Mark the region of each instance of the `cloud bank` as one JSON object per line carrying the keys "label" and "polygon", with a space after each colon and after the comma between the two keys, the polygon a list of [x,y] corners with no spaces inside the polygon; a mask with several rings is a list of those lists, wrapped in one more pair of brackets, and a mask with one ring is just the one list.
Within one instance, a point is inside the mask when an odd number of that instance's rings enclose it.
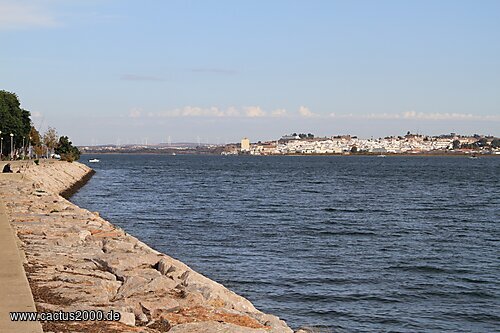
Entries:
{"label": "cloud bank", "polygon": [[379,113],[357,114],[351,113],[343,114],[331,113],[327,115],[322,115],[313,112],[307,107],[301,105],[297,111],[289,113],[286,109],[281,108],[270,110],[266,110],[259,106],[246,106],[238,108],[234,107],[222,108],[214,106],[210,107],[186,106],[185,107],[155,112],[149,112],[145,113],[142,109],[136,108],[129,110],[128,118],[139,118],[143,117],[152,118],[169,118],[192,117],[219,118],[286,118],[290,119],[307,118],[323,120],[334,119],[375,120],[413,120],[436,121],[500,121],[500,116],[492,115],[477,115],[462,113],[428,113],[412,111],[407,111],[399,113]]}
{"label": "cloud bank", "polygon": [[299,111],[300,116],[305,117],[313,117],[317,115],[310,111],[310,109],[304,106],[300,106]]}
{"label": "cloud bank", "polygon": [[259,106],[247,106],[240,108],[233,107],[223,108],[215,107],[215,106],[206,108],[194,106],[184,106],[186,107],[176,109],[156,112],[149,112],[145,114],[141,109],[135,108],[130,110],[128,116],[130,118],[138,118],[142,117],[155,118],[165,118],[188,117],[213,117],[217,118],[228,117],[253,118],[275,117],[286,117],[288,112],[284,109],[277,109],[269,111],[266,111]]}
{"label": "cloud bank", "polygon": [[328,116],[332,118],[372,119],[387,120],[422,120],[435,121],[458,120],[468,121],[469,120],[492,121],[500,121],[500,116],[492,115],[477,115],[461,113],[428,113],[412,111],[406,111],[399,113],[381,113],[359,114],[355,114],[351,113],[347,114],[340,114],[332,113]]}

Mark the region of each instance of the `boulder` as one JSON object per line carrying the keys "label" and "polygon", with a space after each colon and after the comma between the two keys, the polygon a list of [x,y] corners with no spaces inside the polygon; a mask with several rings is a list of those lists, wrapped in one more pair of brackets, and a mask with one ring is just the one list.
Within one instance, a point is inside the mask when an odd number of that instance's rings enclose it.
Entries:
{"label": "boulder", "polygon": [[264,329],[257,329],[239,326],[232,324],[213,321],[205,321],[201,322],[194,322],[183,324],[177,325],[171,328],[168,332],[171,333],[268,333],[268,331]]}
{"label": "boulder", "polygon": [[174,311],[179,309],[179,303],[175,299],[164,297],[160,299],[145,300],[141,301],[140,300],[140,304],[144,310],[150,317],[150,318],[154,319],[159,317],[161,313],[166,312]]}
{"label": "boulder", "polygon": [[135,317],[134,313],[130,312],[119,311],[121,316],[119,321],[124,324],[130,326],[135,326]]}
{"label": "boulder", "polygon": [[128,273],[134,269],[141,268],[150,268],[158,262],[158,256],[154,254],[149,254],[131,255],[127,253],[119,252],[114,252],[101,255],[94,259],[94,262],[103,269],[114,274],[121,279],[123,279],[132,273]]}
{"label": "boulder", "polygon": [[177,285],[177,283],[173,280],[167,277],[163,276],[160,275],[152,280],[147,286],[148,293],[149,292],[155,292],[168,291],[174,289]]}
{"label": "boulder", "polygon": [[120,240],[110,239],[109,238],[103,240],[103,245],[102,249],[104,253],[123,252],[129,253],[133,252],[134,248],[134,244],[133,243]]}
{"label": "boulder", "polygon": [[129,276],[125,278],[125,279],[122,285],[118,291],[114,299],[117,300],[129,297],[137,294],[141,294],[145,293],[145,286],[150,280],[140,276]]}
{"label": "boulder", "polygon": [[173,265],[172,261],[167,259],[168,258],[162,258],[157,264],[157,269],[160,273],[164,275],[168,275],[173,272],[176,271],[176,267]]}
{"label": "boulder", "polygon": [[85,241],[87,238],[88,237],[92,236],[91,235],[90,231],[86,230],[81,230],[78,234],[79,237],[81,241]]}

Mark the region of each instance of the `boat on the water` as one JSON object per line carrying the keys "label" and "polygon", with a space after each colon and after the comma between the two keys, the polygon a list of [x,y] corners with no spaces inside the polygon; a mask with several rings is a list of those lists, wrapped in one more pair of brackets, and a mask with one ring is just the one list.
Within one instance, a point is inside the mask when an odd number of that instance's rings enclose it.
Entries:
{"label": "boat on the water", "polygon": [[91,163],[97,163],[101,161],[99,159],[93,158],[94,159],[89,159],[88,162]]}
{"label": "boat on the water", "polygon": [[387,156],[383,154],[379,154],[381,155],[377,155],[377,157],[381,157],[384,158]]}

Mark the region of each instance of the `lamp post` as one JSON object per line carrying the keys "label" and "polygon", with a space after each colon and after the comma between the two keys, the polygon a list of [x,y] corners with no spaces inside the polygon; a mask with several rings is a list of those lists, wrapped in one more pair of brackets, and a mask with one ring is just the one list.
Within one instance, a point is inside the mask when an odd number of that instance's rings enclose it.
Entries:
{"label": "lamp post", "polygon": [[13,138],[14,134],[12,133],[10,133],[11,141],[11,160],[13,160],[14,153],[13,146],[14,148],[13,143]]}
{"label": "lamp post", "polygon": [[3,150],[3,137],[1,137],[2,132],[0,130],[0,161],[2,160]]}
{"label": "lamp post", "polygon": [[32,152],[31,141],[32,139],[30,135],[28,145],[29,159],[33,158],[32,157]]}
{"label": "lamp post", "polygon": [[22,159],[24,160],[26,154],[25,147],[25,138],[23,135],[23,139],[22,152]]}

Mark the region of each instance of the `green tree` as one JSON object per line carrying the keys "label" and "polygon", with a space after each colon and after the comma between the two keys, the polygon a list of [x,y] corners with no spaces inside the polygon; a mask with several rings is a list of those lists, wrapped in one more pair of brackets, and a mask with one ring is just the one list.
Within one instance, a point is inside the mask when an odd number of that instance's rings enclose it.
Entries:
{"label": "green tree", "polygon": [[22,148],[23,136],[27,141],[31,127],[30,112],[21,108],[20,106],[20,102],[16,94],[2,90],[0,90],[0,127],[1,135],[4,139],[3,150],[4,155],[10,154],[11,150],[10,139],[10,134],[13,133],[13,143],[14,149]]}
{"label": "green tree", "polygon": [[58,143],[57,147],[55,149],[55,153],[61,155],[61,159],[67,161],[72,162],[79,159],[80,157],[80,152],[78,148],[72,145],[72,143],[67,136],[61,136]]}
{"label": "green tree", "polygon": [[498,138],[494,138],[491,143],[491,147],[494,148],[500,148],[500,139]]}
{"label": "green tree", "polygon": [[460,147],[460,141],[457,139],[452,142],[452,146],[453,150],[459,149]]}
{"label": "green tree", "polygon": [[482,138],[476,142],[477,146],[482,147],[488,146],[487,145],[487,140],[486,138]]}

